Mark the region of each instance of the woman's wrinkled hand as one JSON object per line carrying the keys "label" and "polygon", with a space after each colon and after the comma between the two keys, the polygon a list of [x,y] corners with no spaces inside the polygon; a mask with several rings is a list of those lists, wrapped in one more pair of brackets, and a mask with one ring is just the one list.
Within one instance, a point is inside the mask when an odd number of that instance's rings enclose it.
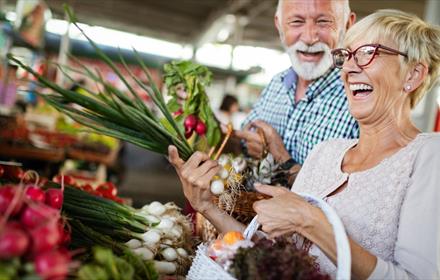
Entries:
{"label": "woman's wrinkled hand", "polygon": [[184,194],[194,209],[202,214],[215,205],[212,201],[212,194],[210,190],[210,183],[213,177],[217,174],[220,169],[219,164],[215,161],[209,159],[208,155],[200,152],[196,152],[185,162],[180,158],[176,147],[170,145],[168,149],[169,160],[176,170],[182,184]]}
{"label": "woman's wrinkled hand", "polygon": [[287,234],[298,233],[308,238],[316,222],[323,218],[321,210],[308,203],[300,196],[284,188],[258,184],[255,184],[256,190],[261,193],[271,196],[272,198],[265,200],[261,200],[254,203],[253,207],[258,216],[258,221],[262,226],[262,230],[268,234],[270,238],[273,238]]}

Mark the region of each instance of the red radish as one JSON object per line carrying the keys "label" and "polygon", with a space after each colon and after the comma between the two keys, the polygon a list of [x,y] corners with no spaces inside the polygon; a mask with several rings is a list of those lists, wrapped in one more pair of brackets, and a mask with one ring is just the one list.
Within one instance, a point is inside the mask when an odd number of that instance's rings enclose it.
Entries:
{"label": "red radish", "polygon": [[62,251],[56,250],[58,251],[52,251],[43,253],[36,256],[35,261],[35,268],[38,275],[45,279],[65,279],[68,273],[69,267],[70,257],[68,253]]}
{"label": "red radish", "polygon": [[60,220],[57,225],[57,226],[60,236],[59,244],[62,245],[69,245],[71,241],[71,233],[70,228],[66,227]]}
{"label": "red radish", "polygon": [[197,124],[197,117],[194,115],[189,115],[185,118],[184,122],[185,132],[189,127],[191,130],[195,129],[195,128]]}
{"label": "red radish", "polygon": [[45,203],[53,208],[57,209],[61,209],[63,204],[64,194],[63,196],[63,192],[61,189],[57,189],[51,188],[53,189],[48,189],[45,194]]}
{"label": "red radish", "polygon": [[[19,188],[14,186],[8,185],[4,185],[6,186],[0,187],[0,214],[5,214],[7,210],[10,206]],[[19,197],[11,213],[11,215],[15,215],[20,212],[20,211],[23,204],[21,197],[20,199]]]}
{"label": "red radish", "polygon": [[40,188],[36,186],[32,185],[28,185],[26,188],[25,192],[25,196],[30,199],[36,202],[42,202],[42,204],[45,200],[45,195],[44,191]]}
{"label": "red radish", "polygon": [[182,108],[178,108],[180,109],[178,110],[174,112],[173,111],[173,116],[176,117],[177,117],[183,114],[183,109]]}
{"label": "red radish", "polygon": [[52,221],[32,230],[30,234],[32,238],[33,243],[32,244],[32,251],[35,255],[41,252],[52,251],[60,242],[62,237],[60,233],[57,221]]}
{"label": "red radish", "polygon": [[206,133],[206,127],[205,123],[203,123],[200,119],[197,123],[196,127],[195,128],[196,133],[202,136],[203,135]]}
{"label": "red radish", "polygon": [[32,205],[27,206],[21,215],[20,220],[23,225],[28,229],[32,229],[47,222],[48,220],[53,219],[57,219],[59,216],[59,212],[56,210],[43,204],[36,204]]}
{"label": "red radish", "polygon": [[20,256],[25,252],[29,244],[29,238],[24,231],[20,229],[15,225],[11,225],[7,224],[7,225],[1,233],[0,236],[0,259],[9,259]]}
{"label": "red radish", "polygon": [[193,129],[189,128],[185,128],[185,135],[186,139],[190,138],[193,133]]}

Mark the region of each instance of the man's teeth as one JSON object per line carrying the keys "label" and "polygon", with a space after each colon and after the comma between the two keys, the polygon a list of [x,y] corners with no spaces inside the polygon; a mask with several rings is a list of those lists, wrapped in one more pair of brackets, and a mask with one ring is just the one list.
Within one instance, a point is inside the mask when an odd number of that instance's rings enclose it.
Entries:
{"label": "man's teeth", "polygon": [[351,91],[366,90],[372,90],[374,89],[370,86],[366,84],[350,84],[350,89]]}

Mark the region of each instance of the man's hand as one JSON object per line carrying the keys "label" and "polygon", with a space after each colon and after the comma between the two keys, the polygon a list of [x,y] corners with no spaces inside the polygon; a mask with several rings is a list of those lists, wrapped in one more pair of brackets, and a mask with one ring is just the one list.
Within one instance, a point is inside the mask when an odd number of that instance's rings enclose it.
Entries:
{"label": "man's hand", "polygon": [[215,161],[209,159],[208,155],[200,152],[196,152],[185,162],[180,158],[176,147],[170,145],[168,149],[170,163],[174,166],[182,184],[184,194],[194,209],[202,214],[214,206],[212,199],[212,194],[210,190],[210,183],[212,178],[217,174],[220,169],[219,164]]}
{"label": "man's hand", "polygon": [[[274,157],[275,161],[279,163],[283,163],[291,157],[285,147],[283,142],[281,138],[275,129],[271,126],[265,122],[261,120],[257,120],[251,123],[250,123],[244,127],[243,131],[235,131],[235,135],[240,138],[246,141],[247,145],[248,152],[252,157],[260,159],[264,155],[266,151],[270,152]],[[256,132],[256,131],[263,132],[260,134]]]}
{"label": "man's hand", "polygon": [[258,159],[262,159],[267,152],[266,147],[266,141],[263,134],[257,132],[251,123],[249,123],[241,130],[235,130],[232,135],[246,142],[247,154],[252,157]]}

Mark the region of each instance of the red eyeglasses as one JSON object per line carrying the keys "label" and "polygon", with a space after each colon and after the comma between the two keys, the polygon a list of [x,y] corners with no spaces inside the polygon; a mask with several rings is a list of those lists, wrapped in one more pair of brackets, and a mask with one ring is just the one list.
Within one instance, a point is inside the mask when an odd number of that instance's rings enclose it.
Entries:
{"label": "red eyeglasses", "polygon": [[334,66],[338,68],[342,68],[345,62],[347,62],[352,56],[357,66],[361,68],[366,66],[370,64],[379,52],[379,49],[385,50],[391,54],[401,55],[407,58],[407,54],[391,48],[384,46],[380,44],[368,44],[358,47],[356,50],[352,51],[344,48],[340,48],[332,50],[332,54]]}

